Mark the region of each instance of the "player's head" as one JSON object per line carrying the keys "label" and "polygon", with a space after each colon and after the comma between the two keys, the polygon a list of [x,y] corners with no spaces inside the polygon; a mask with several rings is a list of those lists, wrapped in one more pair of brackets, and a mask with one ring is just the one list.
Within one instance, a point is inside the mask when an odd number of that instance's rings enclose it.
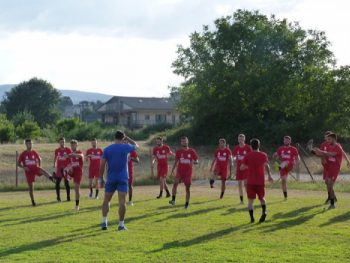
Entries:
{"label": "player's head", "polygon": [[30,151],[32,148],[32,144],[33,146],[32,141],[31,139],[25,139],[25,144],[28,151]]}
{"label": "player's head", "polygon": [[286,135],[285,137],[284,135],[283,142],[283,143],[285,146],[289,146],[290,145],[292,140],[290,136]]}
{"label": "player's head", "polygon": [[327,142],[333,144],[331,143],[336,143],[337,141],[337,135],[334,133],[330,133],[325,137],[327,138]]}
{"label": "player's head", "polygon": [[224,138],[220,138],[219,141],[219,147],[222,148],[226,148],[226,140]]}
{"label": "player's head", "polygon": [[332,133],[334,132],[330,131],[326,131],[324,134],[324,139],[327,140],[327,136]]}
{"label": "player's head", "polygon": [[188,147],[189,142],[188,137],[184,136],[183,136],[181,138],[181,146],[186,147]]}
{"label": "player's head", "polygon": [[62,149],[65,145],[65,139],[66,138],[62,137],[60,138],[59,138],[58,142],[60,147],[62,147]]}
{"label": "player's head", "polygon": [[76,140],[71,140],[70,142],[71,148],[74,152],[77,148],[78,146],[78,141]]}
{"label": "player's head", "polygon": [[250,144],[253,150],[259,150],[260,146],[260,142],[259,139],[255,138],[254,138],[250,140]]}
{"label": "player's head", "polygon": [[119,141],[122,141],[124,139],[125,135],[125,133],[123,131],[119,130],[117,130],[115,134],[115,139]]}
{"label": "player's head", "polygon": [[97,139],[95,138],[91,140],[91,144],[93,148],[96,148],[97,146]]}
{"label": "player's head", "polygon": [[161,146],[163,143],[163,138],[161,137],[157,137],[156,140],[156,144],[157,146]]}
{"label": "player's head", "polygon": [[238,135],[238,143],[240,144],[244,144],[246,139],[245,135],[241,133],[241,134]]}

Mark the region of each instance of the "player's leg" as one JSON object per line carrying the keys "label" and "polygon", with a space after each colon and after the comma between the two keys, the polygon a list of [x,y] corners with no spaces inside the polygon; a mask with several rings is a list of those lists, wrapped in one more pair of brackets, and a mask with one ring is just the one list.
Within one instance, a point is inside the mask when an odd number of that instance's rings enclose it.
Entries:
{"label": "player's leg", "polygon": [[255,222],[254,215],[254,208],[253,206],[254,200],[253,198],[249,198],[248,196],[248,209],[250,217],[251,223],[254,223]]}
{"label": "player's leg", "polygon": [[329,193],[330,197],[330,205],[329,207],[330,209],[335,208],[335,194],[333,186],[334,188],[334,182],[331,177],[327,177],[326,179],[327,189]]}
{"label": "player's leg", "polygon": [[240,199],[240,204],[243,204],[243,188],[244,180],[239,180],[238,183],[238,187]]}
{"label": "player's leg", "polygon": [[119,211],[118,209],[119,217],[119,224],[118,229],[119,231],[123,230],[127,230],[124,224],[124,222],[126,211],[126,194],[128,193],[124,192],[118,191]]}
{"label": "player's leg", "polygon": [[133,192],[133,182],[129,180],[128,185],[128,194],[129,200],[128,205],[134,206],[133,205],[133,200],[132,202]]}
{"label": "player's leg", "polygon": [[28,182],[29,192],[30,197],[32,204],[32,206],[36,206],[36,204],[34,198],[34,182]]}
{"label": "player's leg", "polygon": [[60,185],[62,178],[63,177],[56,177],[55,187],[57,200],[59,202],[61,202],[60,193]]}
{"label": "player's leg", "polygon": [[89,190],[90,188],[89,198],[93,198],[93,176],[92,179],[89,175]]}
{"label": "player's leg", "polygon": [[163,182],[164,188],[166,192],[166,196],[167,198],[171,196],[168,186],[166,180],[166,175],[163,179]]}
{"label": "player's leg", "polygon": [[285,200],[286,200],[288,196],[287,191],[287,180],[288,176],[284,174],[281,173],[281,186]]}
{"label": "player's leg", "polygon": [[210,185],[210,188],[214,188],[214,186],[215,180],[217,176],[217,172],[214,170],[209,181]]}
{"label": "player's leg", "polygon": [[266,202],[264,197],[260,197],[259,199],[261,204],[262,210],[262,214],[259,220],[260,223],[264,222],[266,218],[267,215],[266,210]]}
{"label": "player's leg", "polygon": [[79,204],[80,206],[80,183],[78,182],[74,182],[75,198],[76,204],[75,208],[77,212],[78,211],[80,210]]}
{"label": "player's leg", "polygon": [[186,184],[185,186],[186,192],[186,197],[185,208],[187,209],[189,205],[190,197],[190,186],[191,186],[190,184]]}
{"label": "player's leg", "polygon": [[102,227],[101,225],[102,230],[106,230],[108,226],[107,221],[107,216],[109,212],[110,206],[110,202],[114,194],[114,191],[110,192],[108,192],[109,190],[106,185],[106,190],[104,196],[103,204],[102,205]]}
{"label": "player's leg", "polygon": [[172,200],[168,202],[171,203],[169,204],[175,205],[175,204],[177,189],[179,183],[179,179],[177,178],[175,178],[175,179],[172,190]]}
{"label": "player's leg", "polygon": [[226,180],[227,179],[223,178],[221,180],[221,190],[220,199],[222,199],[224,195],[226,188]]}
{"label": "player's leg", "polygon": [[95,177],[94,176],[95,186],[95,199],[98,199],[99,191],[100,187],[100,183],[99,176]]}
{"label": "player's leg", "polygon": [[55,178],[50,174],[49,173],[49,172],[44,169],[40,167],[39,166],[40,175],[43,175],[47,178],[54,183],[55,183],[56,178]]}
{"label": "player's leg", "polygon": [[160,192],[158,196],[155,198],[160,199],[162,197],[164,186],[164,178],[161,176],[160,175],[158,170],[158,175],[160,188]]}
{"label": "player's leg", "polygon": [[69,181],[65,176],[64,180],[65,190],[66,188],[67,201],[70,201],[70,186]]}

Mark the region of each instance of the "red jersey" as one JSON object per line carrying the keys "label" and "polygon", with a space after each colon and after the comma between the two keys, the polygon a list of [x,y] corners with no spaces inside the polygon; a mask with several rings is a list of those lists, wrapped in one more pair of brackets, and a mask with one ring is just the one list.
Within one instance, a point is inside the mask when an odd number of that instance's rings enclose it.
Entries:
{"label": "red jersey", "polygon": [[340,168],[341,166],[343,153],[342,148],[339,144],[334,145],[328,144],[326,151],[329,152],[333,152],[337,154],[334,156],[328,156],[326,157],[327,165],[330,165],[335,166]]}
{"label": "red jersey", "polygon": [[244,159],[242,163],[249,167],[248,168],[247,184],[250,185],[265,185],[265,164],[269,162],[268,158],[266,153],[253,151],[247,154]]}
{"label": "red jersey", "polygon": [[222,149],[218,148],[215,152],[214,155],[215,161],[216,159],[216,164],[221,166],[228,166],[229,161],[232,155],[230,149],[226,148]]}
{"label": "red jersey", "polygon": [[192,170],[193,162],[198,160],[198,156],[194,149],[190,148],[184,149],[186,148],[182,148],[178,150],[177,149],[175,157],[175,161],[178,161],[177,169],[177,173],[183,176],[192,176]]}
{"label": "red jersey", "polygon": [[135,160],[138,156],[136,151],[133,151],[129,154],[128,159],[128,171],[130,176],[130,174],[133,175],[133,163],[132,158],[135,158]]}
{"label": "red jersey", "polygon": [[70,162],[69,158],[64,156],[64,155],[69,154],[72,152],[70,148],[66,147],[62,148],[58,148],[55,150],[55,154],[56,166],[59,167],[66,167],[69,163]]}
{"label": "red jersey", "polygon": [[[83,157],[70,157],[70,164],[71,164],[73,168],[78,168],[83,169]],[[76,151],[71,153],[82,154],[82,151],[78,150]]]}
{"label": "red jersey", "polygon": [[297,148],[296,148],[292,146],[280,146],[277,151],[277,155],[284,161],[295,164],[297,158],[299,154]]}
{"label": "red jersey", "polygon": [[248,153],[252,152],[252,149],[250,145],[246,144],[242,147],[239,145],[235,146],[235,147],[233,151],[233,156],[236,157],[236,162],[238,170],[241,164],[242,164],[245,157]]}
{"label": "red jersey", "polygon": [[86,151],[86,157],[89,158],[89,163],[90,161],[89,168],[94,169],[96,169],[100,167],[100,163],[103,153],[102,149],[100,148],[91,148]]}
{"label": "red jersey", "polygon": [[320,145],[319,149],[320,147],[320,150],[325,151],[327,151],[327,147],[329,146],[329,143],[325,141]]}
{"label": "red jersey", "polygon": [[24,167],[35,167],[39,166],[40,157],[38,153],[34,150],[28,151],[26,150],[22,152],[19,157],[18,162],[23,164]]}
{"label": "red jersey", "polygon": [[153,156],[155,156],[157,161],[158,165],[164,165],[164,166],[168,165],[168,160],[167,156],[172,154],[172,152],[169,146],[168,145],[165,145],[161,146],[157,146],[153,148]]}

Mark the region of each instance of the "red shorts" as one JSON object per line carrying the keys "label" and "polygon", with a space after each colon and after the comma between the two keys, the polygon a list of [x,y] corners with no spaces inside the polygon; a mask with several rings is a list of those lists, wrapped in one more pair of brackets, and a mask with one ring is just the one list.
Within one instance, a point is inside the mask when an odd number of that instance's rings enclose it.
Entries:
{"label": "red shorts", "polygon": [[285,167],[280,169],[280,176],[288,176],[289,172],[291,172],[293,170],[294,164],[290,162],[285,166]]}
{"label": "red shorts", "polygon": [[66,167],[62,166],[58,166],[57,168],[56,166],[56,176],[59,177],[64,177],[64,168]]}
{"label": "red shorts", "polygon": [[192,182],[192,175],[181,174],[177,173],[176,178],[177,179],[181,182],[179,183],[183,182],[186,186],[190,186]]}
{"label": "red shorts", "polygon": [[128,181],[129,185],[133,185],[134,180],[133,173],[129,173]]}
{"label": "red shorts", "polygon": [[247,188],[247,195],[248,199],[256,199],[256,196],[258,196],[259,201],[265,197],[265,186],[263,185],[249,185],[248,183]]}
{"label": "red shorts", "polygon": [[325,179],[328,178],[329,178],[334,182],[335,182],[338,176],[340,171],[340,167],[336,165],[330,165],[327,167],[327,171],[325,175],[324,174]]}
{"label": "red shorts", "polygon": [[90,179],[99,178],[100,176],[100,168],[99,166],[97,167],[89,167],[89,174],[88,178]]}
{"label": "red shorts", "polygon": [[81,184],[82,179],[82,175],[83,173],[81,168],[79,167],[73,167],[72,172],[70,175],[73,179],[74,183]]}
{"label": "red shorts", "polygon": [[29,170],[25,172],[26,179],[28,184],[31,183],[35,182],[35,178],[36,176],[40,176],[42,175],[41,170],[41,168],[36,166],[32,166],[34,167],[27,167]]}
{"label": "red shorts", "polygon": [[236,180],[243,181],[241,180],[246,180],[247,178],[248,171],[247,169],[245,170],[240,170],[239,167],[237,167],[236,172]]}
{"label": "red shorts", "polygon": [[221,177],[221,180],[227,180],[228,176],[228,169],[227,165],[216,165],[214,169],[214,174]]}
{"label": "red shorts", "polygon": [[167,176],[168,172],[168,166],[167,164],[165,165],[157,165],[157,177],[160,178],[160,177],[165,178]]}

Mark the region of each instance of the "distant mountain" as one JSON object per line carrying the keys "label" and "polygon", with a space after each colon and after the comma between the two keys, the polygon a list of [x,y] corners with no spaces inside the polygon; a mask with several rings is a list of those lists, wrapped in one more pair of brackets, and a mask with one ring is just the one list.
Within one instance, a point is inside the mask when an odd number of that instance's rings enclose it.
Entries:
{"label": "distant mountain", "polygon": [[[89,92],[73,90],[59,90],[62,94],[62,96],[69,96],[72,100],[74,104],[76,104],[81,101],[92,101],[94,102],[98,100],[105,102],[114,96],[100,93]],[[2,101],[5,94],[5,92],[9,91],[16,85],[12,84],[6,84],[4,85],[0,85],[0,101]]]}

